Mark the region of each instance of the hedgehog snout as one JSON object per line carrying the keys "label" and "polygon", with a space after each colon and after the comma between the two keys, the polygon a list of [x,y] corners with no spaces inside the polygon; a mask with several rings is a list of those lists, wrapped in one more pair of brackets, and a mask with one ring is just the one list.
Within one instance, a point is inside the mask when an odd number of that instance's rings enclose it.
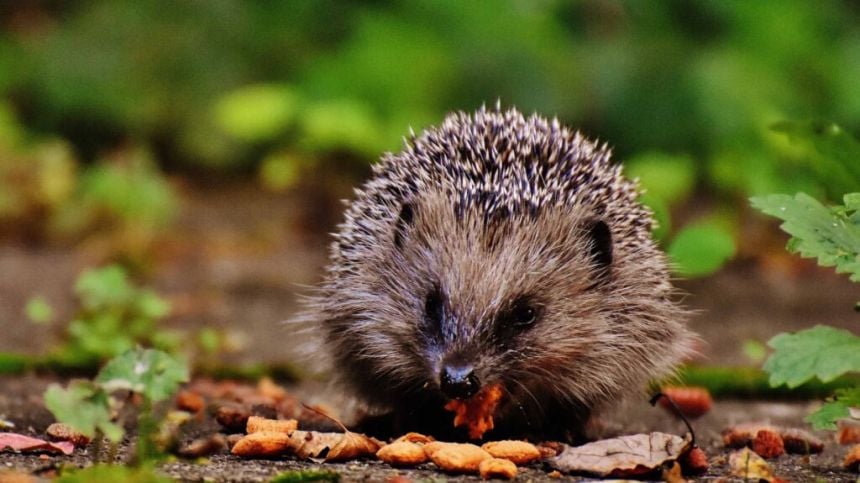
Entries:
{"label": "hedgehog snout", "polygon": [[452,399],[466,399],[472,396],[478,392],[480,388],[480,382],[471,364],[445,363],[442,368],[439,377],[441,390],[444,395]]}

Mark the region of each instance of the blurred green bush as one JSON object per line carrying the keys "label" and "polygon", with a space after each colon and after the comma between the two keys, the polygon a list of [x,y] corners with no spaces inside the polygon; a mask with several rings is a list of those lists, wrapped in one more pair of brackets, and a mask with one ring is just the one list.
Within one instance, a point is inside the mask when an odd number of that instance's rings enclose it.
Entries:
{"label": "blurred green bush", "polygon": [[[802,147],[768,128],[781,119],[826,118],[836,120],[850,132],[860,131],[860,9],[850,2],[793,0],[628,2],[619,0],[462,2],[451,0],[348,2],[300,0],[295,2],[155,0],[147,2],[77,1],[8,3],[0,9],[0,94],[24,125],[10,131],[0,109],[0,139],[61,137],[71,143],[74,158],[87,165],[118,146],[143,146],[161,167],[207,173],[257,172],[264,186],[278,191],[294,187],[320,163],[346,168],[371,162],[383,151],[397,149],[410,126],[417,129],[439,121],[445,112],[495,102],[556,116],[594,137],[609,141],[648,191],[645,200],[663,222],[659,236],[685,275],[706,273],[737,250],[737,232],[746,197],[766,193],[803,191],[815,196],[834,196],[833,182],[820,175],[825,168]],[[686,266],[698,239],[708,241],[718,255],[697,267]],[[49,205],[70,194],[65,182],[51,182]],[[0,214],[14,203],[7,189],[0,193]],[[688,210],[693,193],[706,195],[698,209]],[[692,221],[699,230],[685,234],[678,231]],[[121,215],[128,206],[121,200],[112,205]],[[92,170],[89,183],[98,185],[98,170]],[[160,197],[157,187],[140,196]]]}

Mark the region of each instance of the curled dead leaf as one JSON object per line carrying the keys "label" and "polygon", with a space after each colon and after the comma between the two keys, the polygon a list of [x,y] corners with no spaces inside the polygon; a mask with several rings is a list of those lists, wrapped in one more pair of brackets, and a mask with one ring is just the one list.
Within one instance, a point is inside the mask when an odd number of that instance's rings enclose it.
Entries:
{"label": "curled dead leaf", "polygon": [[605,477],[629,477],[646,475],[654,472],[663,466],[676,460],[691,448],[691,439],[665,433],[653,432],[655,433],[631,435],[598,441],[575,447],[568,446],[557,456],[548,460],[551,466],[563,472],[585,473]]}
{"label": "curled dead leaf", "polygon": [[330,450],[326,456],[326,461],[344,461],[367,457],[375,455],[379,450],[382,445],[377,441],[362,434],[350,432],[342,433],[341,438]]}

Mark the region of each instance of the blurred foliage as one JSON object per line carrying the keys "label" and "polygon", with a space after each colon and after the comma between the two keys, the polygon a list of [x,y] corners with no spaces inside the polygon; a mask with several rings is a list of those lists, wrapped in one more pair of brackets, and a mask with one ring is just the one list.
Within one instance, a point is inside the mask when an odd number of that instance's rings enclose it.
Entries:
{"label": "blurred foliage", "polygon": [[[656,236],[671,250],[682,254],[708,234],[719,253],[693,267],[685,256],[675,257],[680,273],[693,277],[714,271],[740,243],[735,229],[744,213],[740,201],[752,195],[803,191],[817,198],[839,199],[849,188],[849,178],[821,162],[828,150],[847,142],[841,132],[817,123],[780,124],[783,133],[816,132],[821,141],[805,147],[767,128],[779,119],[836,118],[850,132],[860,131],[860,10],[853,2],[804,0],[631,2],[616,0],[464,2],[445,0],[367,2],[230,0],[122,2],[88,0],[72,2],[13,2],[0,8],[0,98],[7,100],[0,109],[0,220],[32,225],[34,218],[59,233],[95,231],[108,217],[120,255],[140,259],[176,208],[169,187],[153,167],[213,174],[256,171],[263,187],[278,191],[298,188],[326,162],[345,177],[386,150],[396,150],[411,126],[417,130],[439,121],[447,111],[495,103],[553,116],[609,143],[649,193],[643,198],[661,221]],[[684,211],[694,194],[707,193],[709,202],[693,215]],[[700,228],[718,212],[725,218],[705,232]]]}
{"label": "blurred foliage", "polygon": [[[212,354],[222,350],[226,345],[226,336],[213,329],[204,329],[194,334],[164,327],[161,322],[170,313],[170,304],[151,290],[139,287],[130,280],[126,270],[118,265],[111,265],[103,268],[87,270],[80,275],[75,284],[75,293],[79,302],[79,310],[74,318],[64,329],[65,333],[61,343],[49,358],[60,366],[86,368],[96,365],[139,346],[158,348],[171,353],[200,358],[204,362]],[[50,305],[41,297],[35,297],[27,303],[27,314],[36,322],[45,323],[43,315],[52,313]]]}

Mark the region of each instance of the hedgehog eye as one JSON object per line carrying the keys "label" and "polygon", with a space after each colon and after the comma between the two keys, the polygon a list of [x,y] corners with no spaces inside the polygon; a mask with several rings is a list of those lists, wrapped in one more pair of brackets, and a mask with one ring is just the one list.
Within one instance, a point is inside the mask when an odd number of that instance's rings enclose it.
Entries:
{"label": "hedgehog eye", "polygon": [[395,224],[394,235],[394,244],[398,249],[402,248],[403,240],[406,234],[406,229],[411,226],[414,220],[414,209],[410,203],[405,203],[402,207]]}
{"label": "hedgehog eye", "polygon": [[539,314],[537,307],[532,304],[528,298],[524,297],[519,297],[512,305],[505,317],[508,325],[518,328],[525,328],[529,327],[535,323]]}

